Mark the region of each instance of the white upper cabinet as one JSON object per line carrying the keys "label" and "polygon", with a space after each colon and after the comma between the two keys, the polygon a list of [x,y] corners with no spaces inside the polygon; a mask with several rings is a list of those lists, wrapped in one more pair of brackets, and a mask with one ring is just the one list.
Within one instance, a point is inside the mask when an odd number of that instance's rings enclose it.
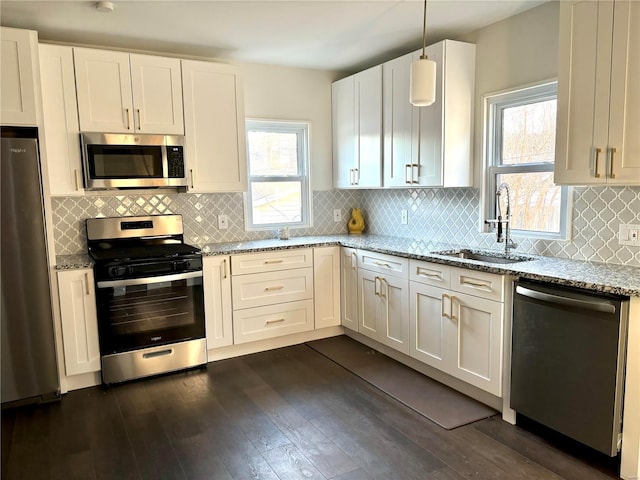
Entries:
{"label": "white upper cabinet", "polygon": [[560,26],[558,80],[558,109],[555,172],[555,183],[580,185],[605,183],[613,185],[640,185],[640,43],[640,3],[635,1],[573,1],[560,3]]}
{"label": "white upper cabinet", "polygon": [[41,136],[41,150],[47,166],[50,194],[70,196],[83,194],[82,171],[79,137],[78,113],[77,108],[72,47],[42,44],[39,47],[40,72],[42,95],[44,131]]}
{"label": "white upper cabinet", "polygon": [[244,98],[242,79],[237,68],[233,66],[208,62],[183,60],[182,65],[186,146],[185,147],[189,171],[189,191],[198,193],[232,191],[247,191],[247,165],[245,131]]}
{"label": "white upper cabinet", "polygon": [[[426,55],[437,64],[436,77],[436,101],[429,107],[412,107],[413,115],[412,121],[413,137],[412,141],[417,144],[417,158],[413,160],[415,167],[411,169],[410,184],[428,187],[470,187],[473,182],[472,173],[473,109],[475,90],[475,45],[451,40],[445,40],[427,47]],[[413,61],[419,58],[421,51],[413,53]]]}
{"label": "white upper cabinet", "polygon": [[0,34],[1,49],[0,54],[0,82],[2,86],[0,102],[1,107],[0,122],[4,125],[37,125],[36,97],[36,77],[38,56],[37,45],[37,32],[5,27],[0,27]]}
{"label": "white upper cabinet", "polygon": [[334,188],[369,188],[380,187],[382,183],[382,66],[379,65],[336,82],[332,86],[333,154]]}
{"label": "white upper cabinet", "polygon": [[184,133],[180,63],[179,59],[82,48],[74,48],[74,54],[80,129],[84,131],[119,133],[168,134],[182,135]]}
{"label": "white upper cabinet", "polygon": [[384,187],[411,186],[414,182],[418,183],[417,171],[412,170],[417,167],[417,142],[413,141],[412,132],[413,112],[414,108],[409,101],[410,91],[410,66],[414,55],[410,53],[383,64],[383,104],[384,146],[383,163]]}

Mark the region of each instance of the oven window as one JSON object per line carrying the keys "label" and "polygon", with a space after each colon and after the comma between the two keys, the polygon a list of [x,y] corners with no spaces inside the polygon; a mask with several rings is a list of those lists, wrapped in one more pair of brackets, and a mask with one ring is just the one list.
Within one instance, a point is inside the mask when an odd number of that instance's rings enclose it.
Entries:
{"label": "oven window", "polygon": [[88,145],[88,151],[90,177],[96,179],[117,179],[140,178],[163,178],[162,146],[137,146],[133,147],[123,146]]}
{"label": "oven window", "polygon": [[103,354],[120,352],[133,349],[204,337],[204,307],[202,277],[167,282],[99,288],[97,292],[101,350]]}

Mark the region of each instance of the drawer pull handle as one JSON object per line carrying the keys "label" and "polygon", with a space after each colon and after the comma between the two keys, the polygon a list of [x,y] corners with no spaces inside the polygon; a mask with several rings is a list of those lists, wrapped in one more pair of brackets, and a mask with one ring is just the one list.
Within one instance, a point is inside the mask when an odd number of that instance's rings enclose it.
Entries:
{"label": "drawer pull handle", "polygon": [[126,129],[129,130],[131,129],[131,125],[130,112],[129,108],[125,108],[125,114],[127,123],[126,125]]}
{"label": "drawer pull handle", "polygon": [[483,289],[488,290],[490,291],[491,289],[490,285],[483,283],[478,283],[466,280],[461,281],[461,285],[465,285],[469,286],[473,288],[479,288]]}
{"label": "drawer pull handle", "polygon": [[74,169],[74,173],[75,181],[76,191],[80,191],[80,184],[79,171],[78,169]]}
{"label": "drawer pull handle", "polygon": [[138,129],[141,130],[142,130],[141,119],[141,114],[140,109],[136,109],[137,113],[138,121]]}
{"label": "drawer pull handle", "polygon": [[191,189],[194,189],[194,176],[193,169],[188,170],[190,171]]}
{"label": "drawer pull handle", "polygon": [[223,281],[225,278],[226,280],[228,276],[227,265],[227,261],[225,258],[223,261]]}
{"label": "drawer pull handle", "polygon": [[601,152],[601,148],[595,148],[595,158],[594,165],[595,163],[594,176],[596,178],[600,178],[600,174],[598,172],[598,166],[599,156]]}
{"label": "drawer pull handle", "polygon": [[273,260],[266,260],[265,259],[264,264],[276,264],[283,263],[283,260],[281,259],[277,259]]}
{"label": "drawer pull handle", "polygon": [[442,280],[442,275],[439,273],[431,273],[418,267],[417,274],[419,276],[432,278],[436,278]]}
{"label": "drawer pull handle", "polygon": [[264,291],[268,292],[271,291],[275,291],[283,289],[285,287],[282,285],[278,285],[280,286],[266,287],[265,287]]}
{"label": "drawer pull handle", "polygon": [[89,277],[88,273],[85,272],[85,292],[87,296],[90,295],[90,288]]}
{"label": "drawer pull handle", "polygon": [[379,266],[391,269],[391,266],[387,263],[378,261],[374,261],[373,263],[378,266]]}
{"label": "drawer pull handle", "polygon": [[355,252],[351,252],[351,266],[352,270],[356,270],[356,262],[354,262],[354,257],[357,261],[357,258]]}
{"label": "drawer pull handle", "polygon": [[271,324],[280,323],[285,321],[285,318],[278,318],[280,319],[276,319],[266,320],[265,324],[267,325]]}

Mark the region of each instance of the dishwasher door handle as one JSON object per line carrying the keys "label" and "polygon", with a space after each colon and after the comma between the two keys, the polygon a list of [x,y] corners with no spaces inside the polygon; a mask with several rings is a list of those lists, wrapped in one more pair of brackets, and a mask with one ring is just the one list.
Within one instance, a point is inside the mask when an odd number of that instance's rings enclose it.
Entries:
{"label": "dishwasher door handle", "polygon": [[518,285],[516,288],[516,293],[528,297],[538,300],[570,307],[574,307],[613,314],[616,310],[615,306],[606,302],[590,300],[582,300],[554,295],[534,290]]}

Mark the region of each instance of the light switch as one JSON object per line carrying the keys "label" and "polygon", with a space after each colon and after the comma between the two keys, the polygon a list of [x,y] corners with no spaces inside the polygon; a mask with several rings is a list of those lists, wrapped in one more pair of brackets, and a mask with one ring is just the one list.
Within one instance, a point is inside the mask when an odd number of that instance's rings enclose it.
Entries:
{"label": "light switch", "polygon": [[640,246],[640,225],[634,224],[619,224],[619,230],[618,235],[619,245]]}

